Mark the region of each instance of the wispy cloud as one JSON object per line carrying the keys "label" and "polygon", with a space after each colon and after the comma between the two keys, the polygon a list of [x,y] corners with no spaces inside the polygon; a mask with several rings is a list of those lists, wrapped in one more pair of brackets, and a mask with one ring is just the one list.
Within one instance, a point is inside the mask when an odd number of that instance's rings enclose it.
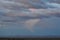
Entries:
{"label": "wispy cloud", "polygon": [[32,31],[33,32],[34,31],[33,28],[40,20],[41,19],[31,19],[26,21],[25,20],[24,25],[27,29]]}

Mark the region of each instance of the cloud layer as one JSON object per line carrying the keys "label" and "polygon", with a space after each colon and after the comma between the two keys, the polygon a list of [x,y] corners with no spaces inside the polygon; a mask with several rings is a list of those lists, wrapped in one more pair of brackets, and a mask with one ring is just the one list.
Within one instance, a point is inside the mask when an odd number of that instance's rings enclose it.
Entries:
{"label": "cloud layer", "polygon": [[32,30],[34,25],[38,23],[41,19],[46,18],[56,17],[60,17],[60,1],[58,0],[0,0],[0,21],[3,22],[10,22],[19,23],[23,23],[23,24],[26,28],[30,30],[31,29]]}

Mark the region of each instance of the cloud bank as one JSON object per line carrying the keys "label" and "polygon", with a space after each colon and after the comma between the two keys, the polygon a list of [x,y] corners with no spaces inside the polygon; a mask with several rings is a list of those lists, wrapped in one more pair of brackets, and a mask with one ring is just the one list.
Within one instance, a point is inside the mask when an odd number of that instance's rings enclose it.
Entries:
{"label": "cloud bank", "polygon": [[8,22],[12,23],[10,22],[15,23],[23,23],[24,26],[28,29],[33,31],[33,26],[39,22],[40,22],[41,19],[45,18],[58,17],[60,18],[60,1],[58,0],[0,0],[0,21],[3,22]]}

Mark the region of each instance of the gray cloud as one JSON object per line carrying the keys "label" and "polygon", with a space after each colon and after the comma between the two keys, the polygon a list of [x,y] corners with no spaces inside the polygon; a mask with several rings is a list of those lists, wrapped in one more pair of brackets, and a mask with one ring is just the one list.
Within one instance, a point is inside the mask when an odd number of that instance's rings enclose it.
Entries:
{"label": "gray cloud", "polygon": [[[9,10],[20,10],[21,11],[21,9],[23,9],[23,8],[47,8],[51,6],[52,7],[53,7],[52,4],[48,2],[49,4],[47,4],[47,2],[45,1],[44,0],[42,1],[42,0],[37,0],[37,1],[36,0],[12,0],[11,2],[10,0],[0,0],[0,8],[10,9]],[[57,4],[57,3],[56,4]],[[51,4],[51,5],[50,4]],[[54,4],[53,5],[54,5]],[[49,5],[50,5],[50,6]]]}
{"label": "gray cloud", "polygon": [[58,17],[60,14],[60,9],[27,9],[30,11],[22,12],[15,12],[7,13],[6,16],[19,16],[23,18],[37,18],[42,17],[43,19],[43,17],[56,16]]}
{"label": "gray cloud", "polygon": [[[60,11],[58,9],[29,9],[29,12],[27,13],[27,12],[21,12],[21,13],[18,13],[17,14],[15,12],[9,13],[6,14],[6,17],[9,17],[2,20],[3,22],[15,22],[15,23],[23,23],[23,24],[26,28],[29,29],[30,31],[33,31],[33,28],[35,24],[37,24],[38,22],[40,22],[41,19],[43,19],[43,18],[50,18],[54,16],[54,17],[60,17]],[[13,18],[15,18],[14,20]],[[7,19],[7,20],[4,20]],[[16,18],[16,17],[18,17]],[[10,18],[9,18],[10,17]],[[11,18],[11,19],[10,18]],[[35,21],[34,21],[35,20]]]}
{"label": "gray cloud", "polygon": [[26,26],[26,28],[32,31],[33,31],[33,26],[38,23],[41,19],[46,18],[50,18],[54,16],[55,17],[60,17],[60,4],[56,2],[58,2],[59,1],[53,2],[55,1],[51,2],[52,1],[50,0],[50,2],[49,2],[45,0],[0,0],[0,21],[5,22],[10,22],[19,23],[23,23],[24,26]]}

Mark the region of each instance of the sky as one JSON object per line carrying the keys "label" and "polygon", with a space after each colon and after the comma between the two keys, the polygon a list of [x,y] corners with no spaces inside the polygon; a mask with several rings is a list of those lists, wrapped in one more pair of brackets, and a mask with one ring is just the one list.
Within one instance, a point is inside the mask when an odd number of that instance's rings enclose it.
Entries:
{"label": "sky", "polygon": [[60,31],[59,27],[60,29],[60,24],[59,26],[60,22],[60,0],[0,0],[0,36],[4,36],[3,35],[7,36],[11,35],[9,36],[14,35],[12,36],[21,35],[47,35],[45,36],[50,35],[60,35],[59,29]]}

